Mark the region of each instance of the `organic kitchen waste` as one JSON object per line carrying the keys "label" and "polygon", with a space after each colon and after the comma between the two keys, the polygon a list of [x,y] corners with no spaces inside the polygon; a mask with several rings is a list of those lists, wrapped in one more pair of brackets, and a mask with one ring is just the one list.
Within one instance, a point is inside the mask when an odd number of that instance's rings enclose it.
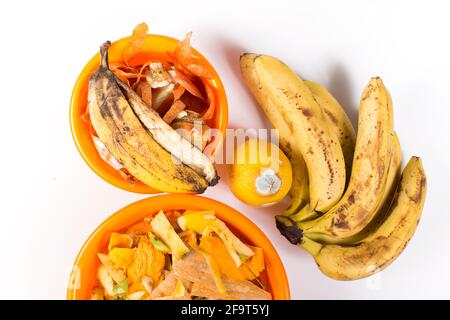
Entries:
{"label": "organic kitchen waste", "polygon": [[271,294],[265,290],[261,277],[265,268],[263,252],[261,248],[249,246],[232,233],[225,223],[216,217],[214,211],[201,211],[174,210],[170,211],[161,211],[133,225],[121,233],[113,232],[110,236],[107,252],[98,253],[100,264],[97,270],[98,285],[92,290],[92,299],[164,300],[183,299],[271,299]]}
{"label": "organic kitchen waste", "polygon": [[83,117],[91,126],[91,134],[102,158],[123,174],[128,180],[136,179],[162,192],[181,193],[202,193],[207,187],[217,184],[219,178],[210,158],[204,151],[209,141],[207,122],[212,119],[214,112],[214,93],[209,82],[212,73],[191,50],[190,43],[190,34],[178,44],[173,52],[168,52],[164,60],[150,60],[141,65],[131,65],[129,61],[139,53],[147,34],[147,25],[141,24],[136,27],[122,55],[123,63],[109,63],[108,58],[109,41],[103,44],[100,51],[100,68],[90,77],[88,91],[88,107]]}

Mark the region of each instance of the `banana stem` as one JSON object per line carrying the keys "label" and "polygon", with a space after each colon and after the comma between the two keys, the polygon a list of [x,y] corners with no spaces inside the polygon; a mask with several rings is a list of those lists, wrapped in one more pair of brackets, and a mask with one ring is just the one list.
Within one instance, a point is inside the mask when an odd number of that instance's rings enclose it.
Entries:
{"label": "banana stem", "polygon": [[298,222],[308,221],[316,218],[319,216],[318,212],[314,210],[307,204],[306,206],[301,209],[301,210],[289,217],[293,220],[293,221]]}
{"label": "banana stem", "polygon": [[298,245],[310,253],[311,255],[316,256],[318,255],[323,246],[323,245],[310,239],[306,237],[303,237],[301,243]]}
{"label": "banana stem", "polygon": [[281,214],[285,216],[290,216],[301,210],[303,203],[303,199],[302,199],[299,197],[291,200],[289,207]]}
{"label": "banana stem", "polygon": [[103,69],[109,69],[108,56],[108,50],[111,45],[111,41],[107,41],[101,45],[100,50],[100,60],[101,58],[100,64],[100,68]]}
{"label": "banana stem", "polygon": [[276,225],[281,234],[291,243],[295,245],[297,245],[301,243],[303,235],[301,230],[297,227],[296,222],[291,219],[290,218],[283,215],[279,215],[275,217],[276,221]]}

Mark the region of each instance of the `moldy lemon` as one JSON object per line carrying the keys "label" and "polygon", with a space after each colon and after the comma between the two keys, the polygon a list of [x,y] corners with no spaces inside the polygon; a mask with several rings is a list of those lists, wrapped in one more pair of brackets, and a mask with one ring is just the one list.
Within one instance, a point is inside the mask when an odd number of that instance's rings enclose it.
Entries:
{"label": "moldy lemon", "polygon": [[274,144],[264,140],[254,139],[249,139],[242,143],[235,149],[234,162],[230,167],[230,187],[235,196],[245,203],[256,206],[270,205],[281,201],[287,194],[291,188],[292,180],[292,170],[290,162],[284,153]]}

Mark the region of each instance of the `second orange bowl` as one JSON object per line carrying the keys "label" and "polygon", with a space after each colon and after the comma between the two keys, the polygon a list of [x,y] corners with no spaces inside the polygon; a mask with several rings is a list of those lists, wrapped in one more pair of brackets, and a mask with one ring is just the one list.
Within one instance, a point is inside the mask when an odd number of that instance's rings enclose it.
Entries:
{"label": "second orange bowl", "polygon": [[96,271],[99,264],[97,253],[106,251],[111,232],[119,232],[160,210],[179,210],[183,209],[194,210],[214,210],[218,218],[224,221],[227,225],[237,236],[250,245],[257,246],[263,249],[266,268],[262,276],[267,288],[272,294],[273,299],[280,300],[290,299],[290,292],[286,273],[282,263],[274,247],[262,231],[252,222],[239,212],[224,204],[214,200],[194,195],[180,195],[171,194],[152,197],[138,201],[120,210],[108,218],[93,232],[80,251],[76,259],[67,291],[67,300],[80,300],[89,299],[92,290],[96,283]]}

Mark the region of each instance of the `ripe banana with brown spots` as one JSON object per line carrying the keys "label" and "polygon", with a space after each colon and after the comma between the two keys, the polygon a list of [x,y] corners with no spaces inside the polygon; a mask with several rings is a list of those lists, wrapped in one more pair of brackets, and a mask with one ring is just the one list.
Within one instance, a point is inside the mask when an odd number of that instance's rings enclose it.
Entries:
{"label": "ripe banana with brown spots", "polygon": [[343,108],[331,93],[326,88],[319,84],[305,79],[304,82],[310,90],[319,106],[321,107],[327,121],[329,127],[335,134],[337,136],[343,152],[346,170],[346,181],[349,182],[351,172],[356,139],[356,135],[355,130],[351,122]]}
{"label": "ripe banana with brown spots", "polygon": [[346,243],[352,244],[353,243],[357,243],[361,241],[369,235],[376,231],[385,220],[389,211],[396,190],[401,176],[402,156],[400,142],[396,133],[394,132],[392,144],[392,152],[387,180],[382,199],[371,222],[360,232],[346,240]]}
{"label": "ripe banana with brown spots", "polygon": [[384,192],[380,204],[377,209],[374,217],[370,223],[359,233],[352,239],[349,239],[350,242],[355,243],[360,241],[367,236],[375,231],[385,220],[388,213],[399,182],[401,176],[402,160],[402,154],[400,142],[397,134],[394,132],[392,144],[392,152],[388,175],[386,184]]}
{"label": "ripe banana with brown spots", "polygon": [[296,245],[304,237],[324,243],[338,243],[343,244],[348,243],[372,221],[381,203],[385,191],[391,158],[391,149],[393,133],[393,114],[391,97],[380,78],[372,78],[363,92],[360,104],[358,132],[350,181],[346,191],[341,200],[325,214],[311,221],[299,222],[294,221],[295,229],[292,223],[284,224],[285,219],[277,219],[277,225],[279,229],[286,238]]}
{"label": "ripe banana with brown spots", "polygon": [[385,269],[398,257],[405,248],[415,231],[421,216],[426,196],[426,176],[420,158],[413,156],[403,171],[395,196],[383,222],[370,234],[359,242],[349,245],[321,244],[305,237],[299,245],[312,254],[320,270],[327,276],[337,280],[352,280],[364,278]]}
{"label": "ripe banana with brown spots", "polygon": [[[250,83],[249,87],[257,98],[267,114],[274,113],[271,109],[276,109],[278,114],[283,120],[281,124],[292,137],[291,141],[298,150],[306,164],[309,178],[309,201],[310,207],[323,213],[333,206],[342,196],[345,186],[345,164],[342,150],[335,132],[329,129],[322,110],[315,100],[310,90],[300,78],[285,64],[276,58],[265,55],[252,55],[247,56],[251,65],[252,77],[257,80]],[[243,61],[241,57],[241,70]]]}
{"label": "ripe banana with brown spots", "polygon": [[101,46],[101,62],[100,67],[92,76],[89,81],[88,92],[88,104],[91,121],[98,136],[113,156],[135,177],[144,183],[162,192],[183,193],[202,193],[208,186],[207,180],[188,166],[173,161],[171,154],[165,149],[147,132],[134,112],[119,86],[120,80],[109,70],[108,61],[108,49],[111,43],[107,42]]}
{"label": "ripe banana with brown spots", "polygon": [[291,202],[289,208],[282,214],[289,215],[295,213],[309,202],[309,185],[307,168],[301,153],[300,146],[295,140],[292,130],[287,124],[272,98],[268,93],[261,85],[255,68],[254,61],[258,56],[255,54],[247,53],[240,56],[240,62],[241,72],[247,86],[264,112],[274,128],[278,129],[278,135],[280,147],[286,155],[291,163],[293,175],[292,180],[292,185],[290,190]]}
{"label": "ripe banana with brown spots", "polygon": [[[348,183],[350,179],[355,145],[356,135],[354,128],[344,110],[340,104],[326,88],[317,83],[305,79],[304,82],[311,91],[315,100],[321,108],[326,118],[328,127],[333,131],[338,138],[342,149],[345,162],[346,174],[346,182]],[[323,213],[312,210],[310,206],[306,205],[299,211],[294,214],[290,215],[291,219],[298,222],[311,220],[317,217]]]}

